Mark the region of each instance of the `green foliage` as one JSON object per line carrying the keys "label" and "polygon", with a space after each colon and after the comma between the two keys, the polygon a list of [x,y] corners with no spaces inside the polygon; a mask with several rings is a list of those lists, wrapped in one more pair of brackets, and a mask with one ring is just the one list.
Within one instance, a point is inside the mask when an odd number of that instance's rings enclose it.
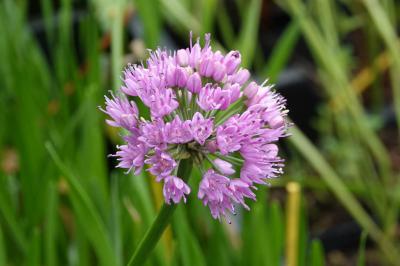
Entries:
{"label": "green foliage", "polygon": [[[215,43],[219,49],[238,49],[242,53],[244,65],[255,68],[257,77],[275,82],[294,54],[300,37],[305,41],[317,70],[316,77],[321,84],[323,101],[315,125],[321,136],[319,143],[313,143],[294,125],[288,146],[291,156],[284,178],[272,182],[272,188],[261,188],[257,191],[258,201],[250,203],[251,211],[241,210],[238,216],[232,218],[233,224],[213,220],[207,209],[196,198],[195,185],[187,204],[178,207],[172,221],[172,225],[147,261],[147,265],[281,265],[285,262],[286,216],[282,204],[270,195],[292,179],[316,194],[331,192],[335,198],[363,228],[357,265],[366,265],[365,245],[368,234],[382,251],[382,261],[397,264],[399,247],[394,235],[399,213],[400,193],[399,174],[380,135],[384,105],[382,89],[390,85],[397,121],[400,125],[400,96],[399,83],[400,55],[397,31],[399,5],[394,1],[341,1],[346,8],[346,13],[336,1],[308,1],[292,0],[276,1],[292,18],[266,59],[259,49],[259,30],[265,1],[257,0],[231,2],[239,11],[239,29],[234,29],[231,15],[223,1],[137,0],[93,0],[88,2],[89,12],[79,19],[77,28],[73,28],[73,1],[60,1],[59,6],[48,0],[40,0],[40,6],[48,54],[41,49],[30,27],[26,11],[31,1],[2,0],[0,4],[0,77],[0,158],[2,162],[0,172],[0,265],[126,265],[136,247],[158,213],[160,189],[146,172],[138,176],[128,175],[114,169],[115,162],[107,159],[108,146],[118,144],[117,133],[105,125],[103,115],[96,107],[103,104],[103,95],[119,86],[126,45],[124,18],[125,11],[133,8],[143,23],[144,41],[150,49],[159,45],[167,25],[176,33],[187,38],[189,29],[197,36],[206,32],[219,33],[223,44]],[[363,66],[351,51],[357,48],[345,39],[352,30],[367,34],[369,57],[371,61],[387,49],[389,59],[387,83],[377,68],[370,88],[378,100],[373,101],[373,116],[366,112],[364,104],[353,83],[354,73]],[[324,249],[318,240],[310,241],[307,202],[304,196],[300,208],[298,252],[297,265],[325,265]],[[16,169],[7,170],[3,166],[6,157],[14,158]],[[110,53],[102,46],[107,33],[111,36]],[[190,182],[198,183],[201,175],[195,169]],[[80,59],[75,49],[77,42],[81,55]]]}
{"label": "green foliage", "polygon": [[365,253],[366,247],[367,236],[368,236],[366,232],[363,232],[360,239],[359,252],[357,265],[359,266],[363,266],[366,265]]}
{"label": "green foliage", "polygon": [[324,260],[324,253],[322,245],[319,240],[313,240],[311,244],[311,252],[310,257],[311,255],[310,264],[312,266],[321,266],[325,265]]}

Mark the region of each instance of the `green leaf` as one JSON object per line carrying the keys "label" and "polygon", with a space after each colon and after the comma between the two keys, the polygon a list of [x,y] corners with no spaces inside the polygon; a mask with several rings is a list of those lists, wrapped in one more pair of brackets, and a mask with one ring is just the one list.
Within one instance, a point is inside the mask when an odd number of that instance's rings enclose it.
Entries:
{"label": "green leaf", "polygon": [[7,257],[6,246],[4,244],[4,239],[3,230],[1,226],[0,227],[0,265],[7,265]]}
{"label": "green leaf", "polygon": [[112,175],[111,180],[111,208],[110,212],[111,220],[110,226],[111,236],[114,252],[116,254],[117,266],[122,264],[123,259],[122,252],[122,240],[121,219],[121,215],[119,195],[119,191],[118,176],[116,175]]}
{"label": "green leaf", "polygon": [[176,236],[179,243],[178,247],[180,256],[182,261],[182,265],[205,266],[206,264],[201,250],[198,241],[194,235],[190,227],[186,217],[183,208],[186,206],[182,205],[177,208],[177,209],[173,218],[173,223],[174,233]]}
{"label": "green leaf", "polygon": [[[164,203],[156,218],[140,242],[138,246],[131,257],[128,263],[129,266],[134,266],[143,265],[149,257],[153,250],[157,244],[161,236],[168,225],[173,214],[177,206],[176,204],[170,204]],[[186,182],[190,176],[193,165],[192,159],[185,159],[179,161],[178,171],[177,175],[181,177]]]}
{"label": "green leaf", "polygon": [[12,205],[8,199],[6,197],[7,193],[6,192],[2,190],[6,188],[6,186],[1,186],[0,191],[0,212],[3,216],[9,230],[17,245],[17,246],[22,252],[23,253],[27,252],[28,248],[26,237],[24,234],[23,228],[19,223],[15,214],[14,210],[12,209]]}
{"label": "green leaf", "polygon": [[268,77],[271,83],[275,83],[277,80],[280,73],[285,67],[293,52],[299,38],[300,34],[300,29],[296,21],[292,21],[286,28],[284,32],[279,39],[275,45],[273,50],[264,69],[262,70],[261,75],[263,77]]}
{"label": "green leaf", "polygon": [[365,255],[365,251],[366,247],[367,237],[368,235],[366,231],[363,231],[361,235],[359,247],[358,253],[357,266],[365,266],[366,264]]}
{"label": "green leaf", "polygon": [[121,0],[116,0],[113,8],[113,12],[111,32],[111,54],[112,72],[113,90],[118,90],[121,84],[121,77],[123,65],[123,29],[124,5]]}
{"label": "green leaf", "polygon": [[29,245],[29,251],[27,257],[27,265],[30,266],[40,266],[41,264],[41,255],[40,257],[41,251],[41,240],[40,233],[38,228],[34,228],[33,233],[32,231],[31,241]]}
{"label": "green leaf", "polygon": [[298,250],[298,266],[307,266],[306,261],[307,250],[308,242],[308,238],[307,217],[307,211],[304,207],[304,199],[305,198],[301,197],[301,201],[299,202],[300,208],[299,206],[299,211],[298,238],[298,242],[297,246]]}
{"label": "green leaf", "polygon": [[396,114],[396,120],[399,131],[400,134],[400,79],[398,74],[400,71],[400,54],[399,41],[397,32],[396,25],[392,25],[390,19],[391,16],[384,9],[380,1],[372,0],[362,0],[369,13],[377,29],[385,43],[389,51],[391,59],[394,63],[394,67],[390,68],[394,99],[394,106]]}
{"label": "green leaf", "polygon": [[304,3],[298,0],[288,0],[287,3],[292,16],[297,20],[312,53],[320,67],[329,78],[329,85],[325,86],[328,94],[332,97],[338,97],[347,108],[349,113],[353,117],[354,124],[358,131],[360,137],[371,151],[376,161],[383,179],[387,180],[390,170],[389,159],[388,154],[382,142],[371,128],[366,115],[363,110],[361,103],[357,97],[347,77],[348,73],[345,72],[346,68],[343,61],[338,57],[337,50],[333,49],[325,39],[310,15]]}
{"label": "green leaf", "polygon": [[311,254],[310,265],[313,266],[321,266],[325,265],[324,254],[323,247],[320,241],[318,240],[312,240],[311,245]]}
{"label": "green leaf", "polygon": [[159,44],[159,39],[161,34],[162,24],[162,19],[159,0],[135,0],[135,3],[138,9],[139,15],[143,23],[144,31],[144,37],[147,48],[151,49],[155,49]]}
{"label": "green leaf", "polygon": [[218,1],[216,0],[205,0],[203,1],[199,1],[201,4],[201,16],[202,14],[201,21],[201,30],[200,34],[210,33],[213,32],[213,24],[216,16],[215,15],[217,11],[217,7]]}
{"label": "green leaf", "polygon": [[341,179],[337,175],[318,150],[302,132],[295,126],[291,128],[292,135],[289,139],[308,161],[312,167],[316,170],[331,190],[352,215],[368,232],[380,245],[381,249],[394,261],[396,261],[396,249],[392,242],[389,241],[384,234],[362,207],[355,197],[348,189]]}
{"label": "green leaf", "polygon": [[222,4],[219,8],[219,13],[217,18],[220,31],[225,44],[229,49],[234,47],[235,40],[233,27],[227,12],[226,6]]}
{"label": "green leaf", "polygon": [[266,194],[266,190],[262,189],[256,193],[257,197],[257,202],[249,202],[249,207],[252,209],[249,212],[245,210],[243,212],[243,229],[242,233],[243,245],[241,255],[241,265],[272,265],[273,261],[278,256],[274,253],[275,249],[270,247],[275,244],[273,241],[273,235],[269,233],[270,225],[270,218],[267,214],[268,205],[266,206],[267,199]]}
{"label": "green leaf", "polygon": [[58,265],[57,260],[57,249],[56,251],[57,244],[57,240],[56,235],[58,222],[57,215],[58,199],[58,195],[56,187],[53,182],[50,182],[47,191],[46,220],[46,225],[44,228],[45,232],[44,236],[45,246],[45,259],[46,265],[54,265],[54,266]]}
{"label": "green leaf", "polygon": [[260,18],[262,0],[251,0],[248,6],[244,21],[240,31],[239,37],[237,41],[238,44],[237,49],[241,52],[242,56],[242,67],[249,67],[253,59],[258,39],[259,18]]}
{"label": "green leaf", "polygon": [[180,1],[176,0],[160,0],[162,7],[162,11],[166,20],[167,20],[176,27],[176,29],[181,31],[187,33],[187,31],[192,31],[196,34],[200,33],[201,25],[199,22],[187,9]]}
{"label": "green leaf", "polygon": [[77,219],[84,228],[87,235],[91,243],[95,247],[95,251],[100,260],[102,265],[106,266],[111,265],[115,265],[116,261],[111,244],[111,242],[107,234],[106,228],[93,204],[86,191],[76,177],[67,166],[63,163],[52,145],[47,141],[46,147],[51,157],[56,165],[67,180],[71,189],[69,196],[72,202],[77,215]]}
{"label": "green leaf", "polygon": [[41,6],[42,16],[44,21],[46,33],[46,37],[47,39],[48,45],[52,45],[54,41],[54,30],[52,29],[53,25],[52,26],[52,21],[54,18],[54,10],[52,1],[48,0],[41,0]]}
{"label": "green leaf", "polygon": [[270,220],[269,224],[269,228],[274,228],[268,233],[270,234],[269,247],[273,256],[273,265],[277,265],[280,264],[282,258],[284,245],[284,220],[281,205],[280,207],[279,203],[274,201],[271,204],[269,208],[269,214],[268,219]]}

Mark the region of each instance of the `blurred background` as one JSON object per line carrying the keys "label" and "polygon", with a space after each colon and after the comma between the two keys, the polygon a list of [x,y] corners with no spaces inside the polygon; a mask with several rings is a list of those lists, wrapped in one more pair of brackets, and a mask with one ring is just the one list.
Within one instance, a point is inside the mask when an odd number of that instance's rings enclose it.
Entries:
{"label": "blurred background", "polygon": [[257,191],[258,201],[250,203],[251,212],[241,211],[230,224],[213,220],[208,209],[191,195],[187,204],[179,206],[169,227],[146,265],[304,265],[398,265],[400,261],[399,228],[400,178],[400,49],[398,36],[400,5],[396,0],[305,0],[90,0],[1,0],[0,7],[0,265],[125,265],[146,230],[150,225],[163,201],[160,185],[145,173],[139,176],[125,175],[122,171],[114,169],[116,161],[106,155],[116,152],[115,145],[121,142],[119,132],[104,123],[105,115],[97,109],[104,103],[103,95],[121,86],[121,70],[129,62],[139,62],[147,57],[147,48],[165,47],[172,49],[188,47],[189,30],[197,36],[212,32],[213,48],[225,51],[236,49],[242,53],[243,65],[251,69],[256,80],[261,82],[268,78],[287,99],[289,114],[295,125],[291,130],[292,136],[281,144],[281,154],[286,160],[285,175]]}

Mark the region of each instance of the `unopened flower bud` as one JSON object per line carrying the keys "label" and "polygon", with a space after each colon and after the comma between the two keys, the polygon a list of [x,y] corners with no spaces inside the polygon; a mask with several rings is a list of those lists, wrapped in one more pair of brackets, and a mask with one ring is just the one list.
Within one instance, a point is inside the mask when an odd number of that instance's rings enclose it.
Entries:
{"label": "unopened flower bud", "polygon": [[219,171],[223,174],[230,175],[234,173],[235,173],[235,171],[232,166],[233,165],[225,161],[218,158],[213,161],[213,162]]}
{"label": "unopened flower bud", "polygon": [[256,82],[251,82],[244,90],[244,95],[246,95],[249,99],[253,97],[257,92],[259,87]]}
{"label": "unopened flower bud", "polygon": [[217,61],[214,65],[214,68],[213,79],[218,82],[222,81],[225,76],[226,72],[225,66],[222,64],[218,62]]}
{"label": "unopened flower bud", "polygon": [[239,84],[233,84],[230,88],[230,103],[232,103],[239,99],[241,95],[240,86]]}
{"label": "unopened flower bud", "polygon": [[230,51],[225,57],[223,61],[226,67],[227,74],[230,75],[234,73],[241,62],[241,56],[239,52],[237,51]]}
{"label": "unopened flower bud", "polygon": [[183,69],[178,67],[175,71],[175,83],[178,87],[182,88],[185,87],[187,82],[188,76],[187,72]]}
{"label": "unopened flower bud", "polygon": [[211,77],[213,75],[214,71],[214,66],[213,62],[210,58],[206,58],[200,62],[200,64],[199,71],[200,75],[207,77]]}
{"label": "unopened flower bud", "polygon": [[232,81],[241,85],[242,85],[248,80],[250,76],[250,72],[246,69],[240,69],[235,75],[233,80]]}
{"label": "unopened flower bud", "polygon": [[187,87],[190,92],[195,93],[199,93],[200,90],[202,86],[202,83],[200,75],[196,72],[189,76],[189,77],[187,81]]}
{"label": "unopened flower bud", "polygon": [[176,68],[174,67],[169,67],[167,70],[166,77],[167,85],[171,87],[172,87],[176,86],[176,82],[175,73]]}
{"label": "unopened flower bud", "polygon": [[177,58],[176,56],[177,60],[177,63],[181,66],[187,66],[189,61],[189,56],[187,50],[183,49],[181,49],[177,51],[177,56],[176,54]]}

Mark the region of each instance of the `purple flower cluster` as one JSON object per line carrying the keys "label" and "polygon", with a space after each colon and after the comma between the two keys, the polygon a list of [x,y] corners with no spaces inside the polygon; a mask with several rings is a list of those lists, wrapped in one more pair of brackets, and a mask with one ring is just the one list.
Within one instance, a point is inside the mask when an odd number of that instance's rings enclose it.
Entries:
{"label": "purple flower cluster", "polygon": [[[235,205],[241,205],[248,210],[245,198],[255,200],[254,188],[256,184],[266,184],[267,179],[275,177],[282,173],[283,160],[278,156],[278,148],[275,142],[287,135],[288,124],[286,120],[285,100],[272,90],[272,86],[259,85],[255,82],[249,82],[250,72],[246,69],[240,67],[241,57],[239,51],[232,51],[225,55],[219,51],[213,52],[210,45],[210,34],[205,35],[205,45],[201,47],[199,40],[186,49],[181,49],[172,53],[161,49],[151,52],[146,64],[128,66],[124,72],[124,83],[118,96],[106,97],[106,107],[104,111],[111,118],[106,122],[111,126],[124,128],[127,133],[124,137],[125,144],[118,147],[115,155],[119,162],[118,167],[133,170],[137,174],[148,164],[147,170],[156,177],[156,181],[164,183],[163,195],[167,203],[185,201],[191,189],[185,182],[188,177],[184,176],[177,177],[177,169],[181,159],[191,157],[203,175],[197,194],[199,199],[210,208],[212,216],[219,219],[229,213],[235,213]],[[127,97],[137,97],[150,111],[150,119],[140,118],[137,105]]]}

